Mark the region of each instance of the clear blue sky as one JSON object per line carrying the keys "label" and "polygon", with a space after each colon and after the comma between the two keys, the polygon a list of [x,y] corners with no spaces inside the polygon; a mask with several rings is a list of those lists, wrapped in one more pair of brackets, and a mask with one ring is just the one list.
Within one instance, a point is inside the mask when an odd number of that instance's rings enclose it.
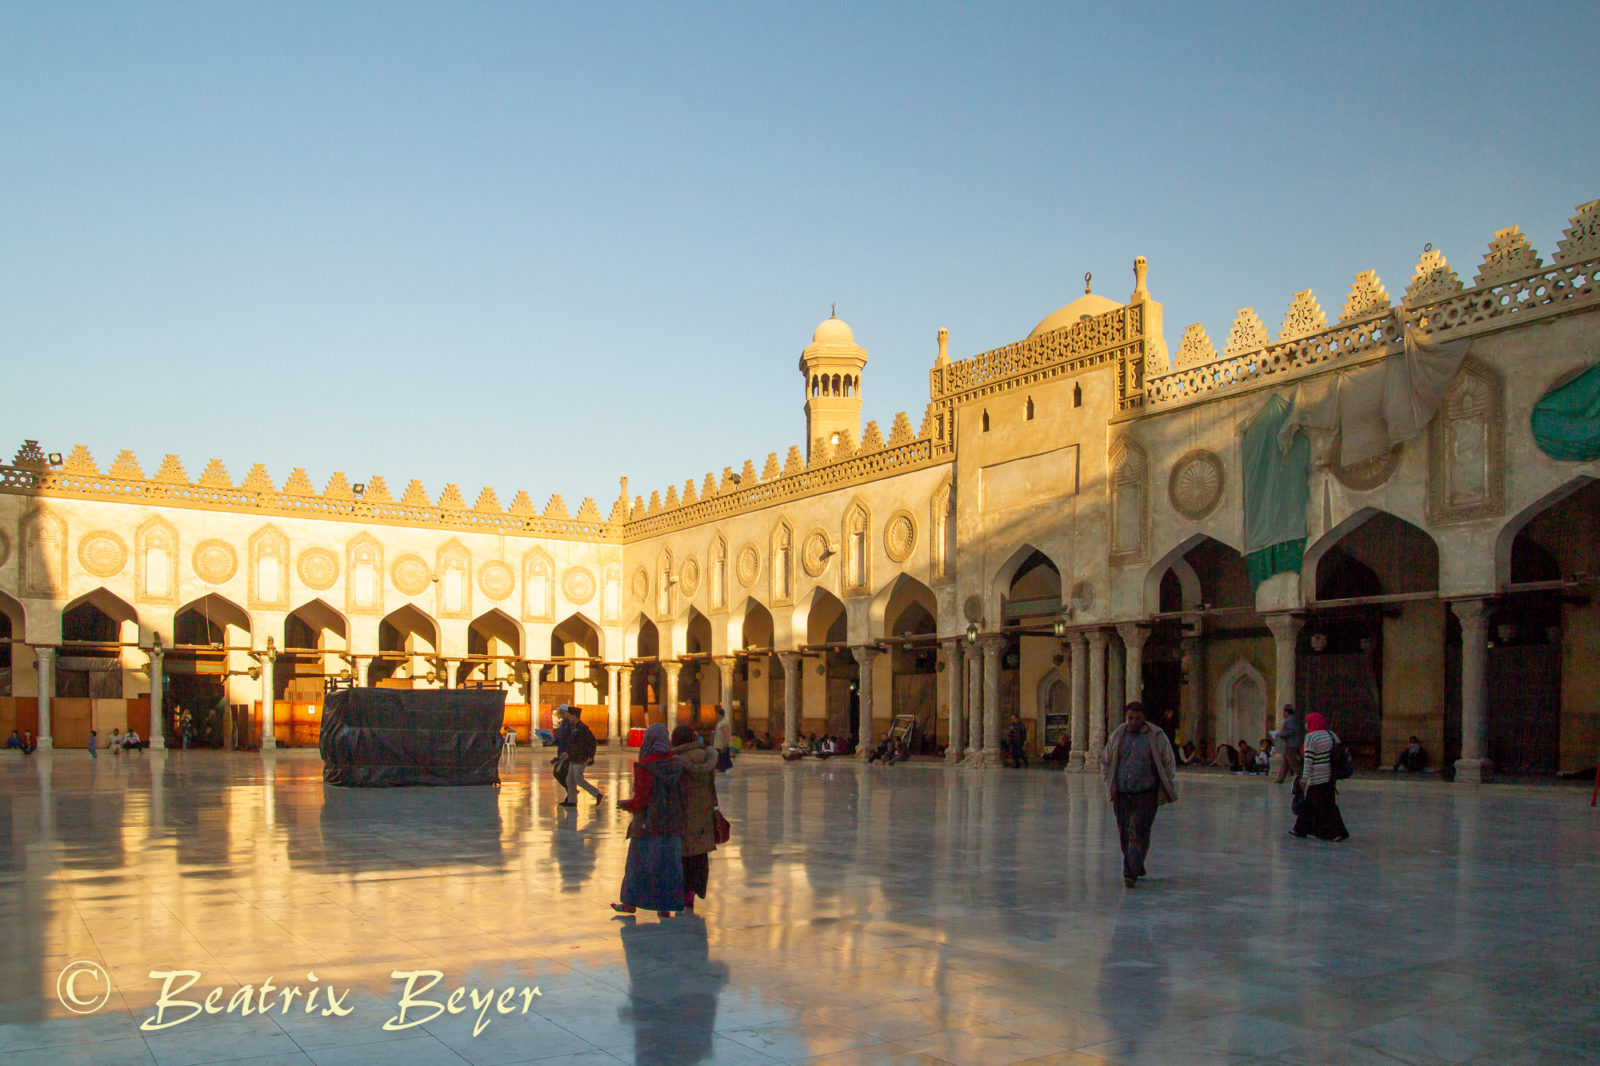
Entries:
{"label": "clear blue sky", "polygon": [[1357,270],[1376,269],[1396,299],[1429,241],[1470,281],[1494,229],[1518,223],[1548,262],[1574,205],[1600,196],[1600,81],[1588,43],[1600,36],[1600,4],[1303,5],[899,5],[24,3],[0,2],[0,355],[6,369],[5,456],[26,436],[56,451],[84,442],[105,468],[121,447],[133,448],[149,473],[172,451],[194,476],[214,456],[238,478],[259,459],[279,482],[303,465],[320,488],[332,471],[460,487],[470,503],[482,487],[610,504],[623,473],[637,495],[802,443],[800,352],[833,300],[869,352],[864,415],[886,427],[900,409],[920,423],[937,327],[949,327],[955,356],[1018,340],[1094,273],[1096,290],[1123,300],[1142,253],[1174,347],[1186,322],[1201,321],[1220,348],[1237,308],[1253,304],[1274,334],[1294,291],[1311,287],[1332,317]]}

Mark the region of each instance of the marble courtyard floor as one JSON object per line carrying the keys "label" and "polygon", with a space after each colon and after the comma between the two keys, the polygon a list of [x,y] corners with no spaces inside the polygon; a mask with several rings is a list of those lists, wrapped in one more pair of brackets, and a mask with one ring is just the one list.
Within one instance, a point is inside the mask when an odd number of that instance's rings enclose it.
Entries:
{"label": "marble courtyard floor", "polygon": [[[624,865],[626,816],[609,803],[561,810],[542,756],[522,750],[500,789],[327,790],[315,754],[177,753],[89,757],[82,751],[0,758],[0,1056],[17,1063],[593,1064],[720,1063],[1192,1064],[1571,1063],[1600,1061],[1600,824],[1585,788],[1453,787],[1429,780],[1357,779],[1341,795],[1354,840],[1338,846],[1289,838],[1286,791],[1254,778],[1184,777],[1185,797],[1158,817],[1147,882],[1123,889],[1110,811],[1094,779],[1040,771],[969,773],[932,764],[886,768],[748,757],[718,784],[736,836],[712,858],[712,896],[692,918],[619,920],[609,910]],[[198,971],[193,987],[168,996],[235,1007],[148,1032],[164,981],[150,972]],[[406,988],[391,972],[440,971],[433,990],[419,977],[404,1022],[415,1023],[458,986],[460,1010],[389,1032]],[[627,759],[604,753],[592,777],[610,797],[626,792]],[[350,1014],[323,1016],[330,989]],[[280,987],[303,989],[283,1010]]]}

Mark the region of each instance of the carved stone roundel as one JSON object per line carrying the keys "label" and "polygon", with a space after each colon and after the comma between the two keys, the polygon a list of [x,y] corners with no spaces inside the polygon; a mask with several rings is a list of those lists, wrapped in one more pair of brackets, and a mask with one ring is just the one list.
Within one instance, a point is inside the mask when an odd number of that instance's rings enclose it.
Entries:
{"label": "carved stone roundel", "polygon": [[1396,470],[1400,461],[1402,446],[1397,444],[1386,453],[1349,465],[1335,468],[1334,475],[1341,484],[1354,491],[1370,491],[1386,483]]}
{"label": "carved stone roundel", "polygon": [[884,533],[884,544],[885,550],[891,560],[897,563],[904,562],[911,554],[916,545],[917,533],[916,522],[910,513],[902,510],[892,515],[886,523]]}
{"label": "carved stone roundel", "polygon": [[587,569],[580,567],[573,567],[565,573],[562,580],[562,590],[569,603],[580,606],[587,603],[594,596],[597,586],[593,574]]}
{"label": "carved stone roundel", "polygon": [[700,566],[696,558],[691,556],[685,559],[681,566],[679,574],[679,586],[683,595],[692,597],[698,588],[701,577],[701,571]]}
{"label": "carved stone roundel", "polygon": [[1191,520],[1203,519],[1213,512],[1221,499],[1224,486],[1223,464],[1220,458],[1208,450],[1197,449],[1184,454],[1174,465],[1169,482],[1169,498],[1175,510]]}
{"label": "carved stone roundel", "polygon": [[[78,555],[84,570],[97,577],[108,578],[120,573],[126,564],[128,553],[124,541],[114,533],[102,530],[89,533],[80,543]],[[9,542],[0,553],[0,564],[9,554]]]}
{"label": "carved stone roundel", "polygon": [[746,544],[740,550],[736,563],[736,574],[742,587],[751,587],[756,582],[760,572],[760,553],[754,544]]}
{"label": "carved stone roundel", "polygon": [[302,583],[308,588],[319,591],[328,589],[337,581],[339,574],[339,562],[337,556],[331,551],[321,548],[310,548],[301,553],[297,562],[297,572]]}
{"label": "carved stone roundel", "polygon": [[817,530],[808,536],[803,545],[801,561],[806,574],[812,577],[816,577],[823,573],[831,556],[827,555],[829,546],[826,534]]}
{"label": "carved stone roundel", "polygon": [[976,595],[971,595],[965,600],[963,606],[963,615],[968,622],[980,622],[983,617],[983,606],[982,599]]}
{"label": "carved stone roundel", "polygon": [[223,540],[209,539],[197,545],[193,555],[193,564],[195,572],[204,582],[215,585],[224,583],[233,577],[237,569],[237,556],[233,548]]}
{"label": "carved stone roundel", "polygon": [[634,573],[631,582],[631,593],[634,600],[640,602],[645,601],[648,597],[650,589],[650,579],[648,573],[643,567],[638,567]]}
{"label": "carved stone roundel", "polygon": [[479,586],[484,595],[495,601],[503,600],[510,595],[515,586],[515,575],[506,563],[499,561],[492,561],[483,565],[479,571]]}
{"label": "carved stone roundel", "polygon": [[407,554],[396,559],[391,568],[391,576],[396,589],[409,596],[419,595],[426,590],[430,582],[431,576],[427,563],[417,555]]}
{"label": "carved stone roundel", "polygon": [[1096,599],[1095,586],[1090,582],[1086,580],[1077,582],[1072,589],[1072,604],[1075,612],[1079,614],[1087,614],[1092,611]]}

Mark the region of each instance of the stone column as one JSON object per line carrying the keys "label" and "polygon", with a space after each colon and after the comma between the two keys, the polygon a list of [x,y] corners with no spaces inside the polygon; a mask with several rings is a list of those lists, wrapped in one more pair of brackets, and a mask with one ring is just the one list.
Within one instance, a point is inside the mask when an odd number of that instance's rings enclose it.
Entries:
{"label": "stone column", "polygon": [[731,735],[734,729],[733,720],[733,698],[735,663],[732,658],[717,661],[721,690],[720,704]]}
{"label": "stone column", "polygon": [[147,741],[150,750],[164,749],[166,745],[164,736],[165,718],[163,711],[164,695],[164,648],[160,640],[159,634],[155,634],[149,652],[149,693],[151,712]]}
{"label": "stone column", "polygon": [[269,635],[266,649],[261,655],[260,661],[262,688],[262,729],[261,752],[277,749],[275,733],[275,665],[277,651]]}
{"label": "stone column", "polygon": [[608,732],[607,743],[611,745],[617,744],[621,729],[622,691],[620,681],[622,670],[620,666],[607,664],[605,668],[607,673],[610,696],[608,703]]}
{"label": "stone column", "polygon": [[775,653],[784,670],[784,749],[794,746],[797,742],[800,717],[801,681],[800,671],[803,663],[803,658],[798,652],[789,651]]}
{"label": "stone column", "polygon": [[51,703],[55,685],[54,677],[55,647],[34,647],[36,660],[38,722],[36,741],[38,748],[47,750],[54,747],[51,732]]}
{"label": "stone column", "polygon": [[1461,683],[1461,734],[1462,746],[1461,757],[1455,763],[1455,783],[1475,785],[1488,781],[1492,773],[1492,765],[1486,754],[1487,726],[1486,658],[1488,606],[1483,599],[1450,601],[1450,606],[1460,623],[1462,636]]}
{"label": "stone column", "polygon": [[[1295,704],[1297,636],[1303,625],[1304,619],[1285,612],[1269,614],[1263,617],[1274,639],[1274,695],[1275,705],[1272,710],[1272,718],[1281,728],[1283,724],[1283,709]],[[1280,745],[1275,743],[1269,766],[1269,774],[1275,781],[1281,770],[1284,754]],[[1303,723],[1304,708],[1300,708]]]}
{"label": "stone column", "polygon": [[1089,743],[1088,692],[1088,647],[1085,635],[1079,632],[1071,635],[1071,673],[1070,682],[1072,742],[1068,770],[1075,771],[1095,770],[1094,766],[1085,762]]}
{"label": "stone column", "polygon": [[1125,669],[1124,702],[1142,701],[1142,657],[1144,645],[1148,639],[1150,630],[1135,623],[1123,623],[1116,627],[1125,647]]}
{"label": "stone column", "polygon": [[1001,756],[999,744],[1000,732],[1000,660],[1007,643],[1003,636],[996,634],[982,639],[983,665],[984,745],[982,751],[984,765],[1001,766]]}
{"label": "stone column", "polygon": [[1085,770],[1091,772],[1098,771],[1106,736],[1106,650],[1107,636],[1104,630],[1096,629],[1089,632],[1086,638],[1088,666],[1088,737],[1085,752]]}
{"label": "stone column", "polygon": [[964,654],[967,682],[967,698],[966,702],[968,729],[968,736],[965,752],[969,761],[977,758],[982,751],[983,729],[981,683],[981,652],[976,646],[969,644]]}
{"label": "stone column", "polygon": [[1281,723],[1282,708],[1295,704],[1297,636],[1303,625],[1303,619],[1288,613],[1272,613],[1264,616],[1264,620],[1273,637],[1275,673],[1274,682],[1274,719]]}
{"label": "stone column", "polygon": [[665,693],[663,697],[665,722],[669,734],[676,728],[678,715],[678,681],[682,663],[675,661],[665,661],[660,664],[665,676]]}
{"label": "stone column", "polygon": [[873,738],[874,709],[873,704],[873,662],[879,653],[878,649],[869,645],[852,647],[851,652],[858,666],[858,730],[859,740],[855,757],[862,760],[868,759]]}
{"label": "stone column", "polygon": [[1107,700],[1108,722],[1113,723],[1121,720],[1127,700],[1126,695],[1126,675],[1125,650],[1120,641],[1113,640],[1107,632]]}
{"label": "stone column", "polygon": [[963,700],[965,684],[964,669],[963,638],[956,638],[943,642],[946,659],[946,678],[949,707],[948,734],[945,756],[948,762],[958,761],[962,756],[963,716]]}
{"label": "stone column", "polygon": [[619,668],[618,694],[619,698],[619,731],[612,743],[625,747],[627,740],[627,732],[631,725],[631,708],[633,667],[625,665]]}
{"label": "stone column", "polygon": [[[1207,695],[1204,638],[1197,632],[1193,635],[1184,637],[1181,642],[1182,667],[1185,683],[1183,688],[1185,711],[1180,715],[1178,732],[1185,734],[1184,739],[1194,739],[1197,744],[1207,731],[1205,726]],[[1199,627],[1198,619],[1194,624]]]}

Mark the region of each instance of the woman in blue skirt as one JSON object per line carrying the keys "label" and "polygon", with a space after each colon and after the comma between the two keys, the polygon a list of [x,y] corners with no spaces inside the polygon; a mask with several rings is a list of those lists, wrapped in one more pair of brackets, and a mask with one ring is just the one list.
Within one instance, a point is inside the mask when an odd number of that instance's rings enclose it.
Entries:
{"label": "woman in blue skirt", "polygon": [[647,728],[633,775],[634,796],[619,805],[634,815],[627,833],[629,845],[621,891],[621,902],[610,905],[618,913],[633,914],[640,908],[656,910],[663,919],[684,907],[684,884],[681,843],[684,826],[684,799],[681,764],[673,755],[667,727],[657,723]]}

